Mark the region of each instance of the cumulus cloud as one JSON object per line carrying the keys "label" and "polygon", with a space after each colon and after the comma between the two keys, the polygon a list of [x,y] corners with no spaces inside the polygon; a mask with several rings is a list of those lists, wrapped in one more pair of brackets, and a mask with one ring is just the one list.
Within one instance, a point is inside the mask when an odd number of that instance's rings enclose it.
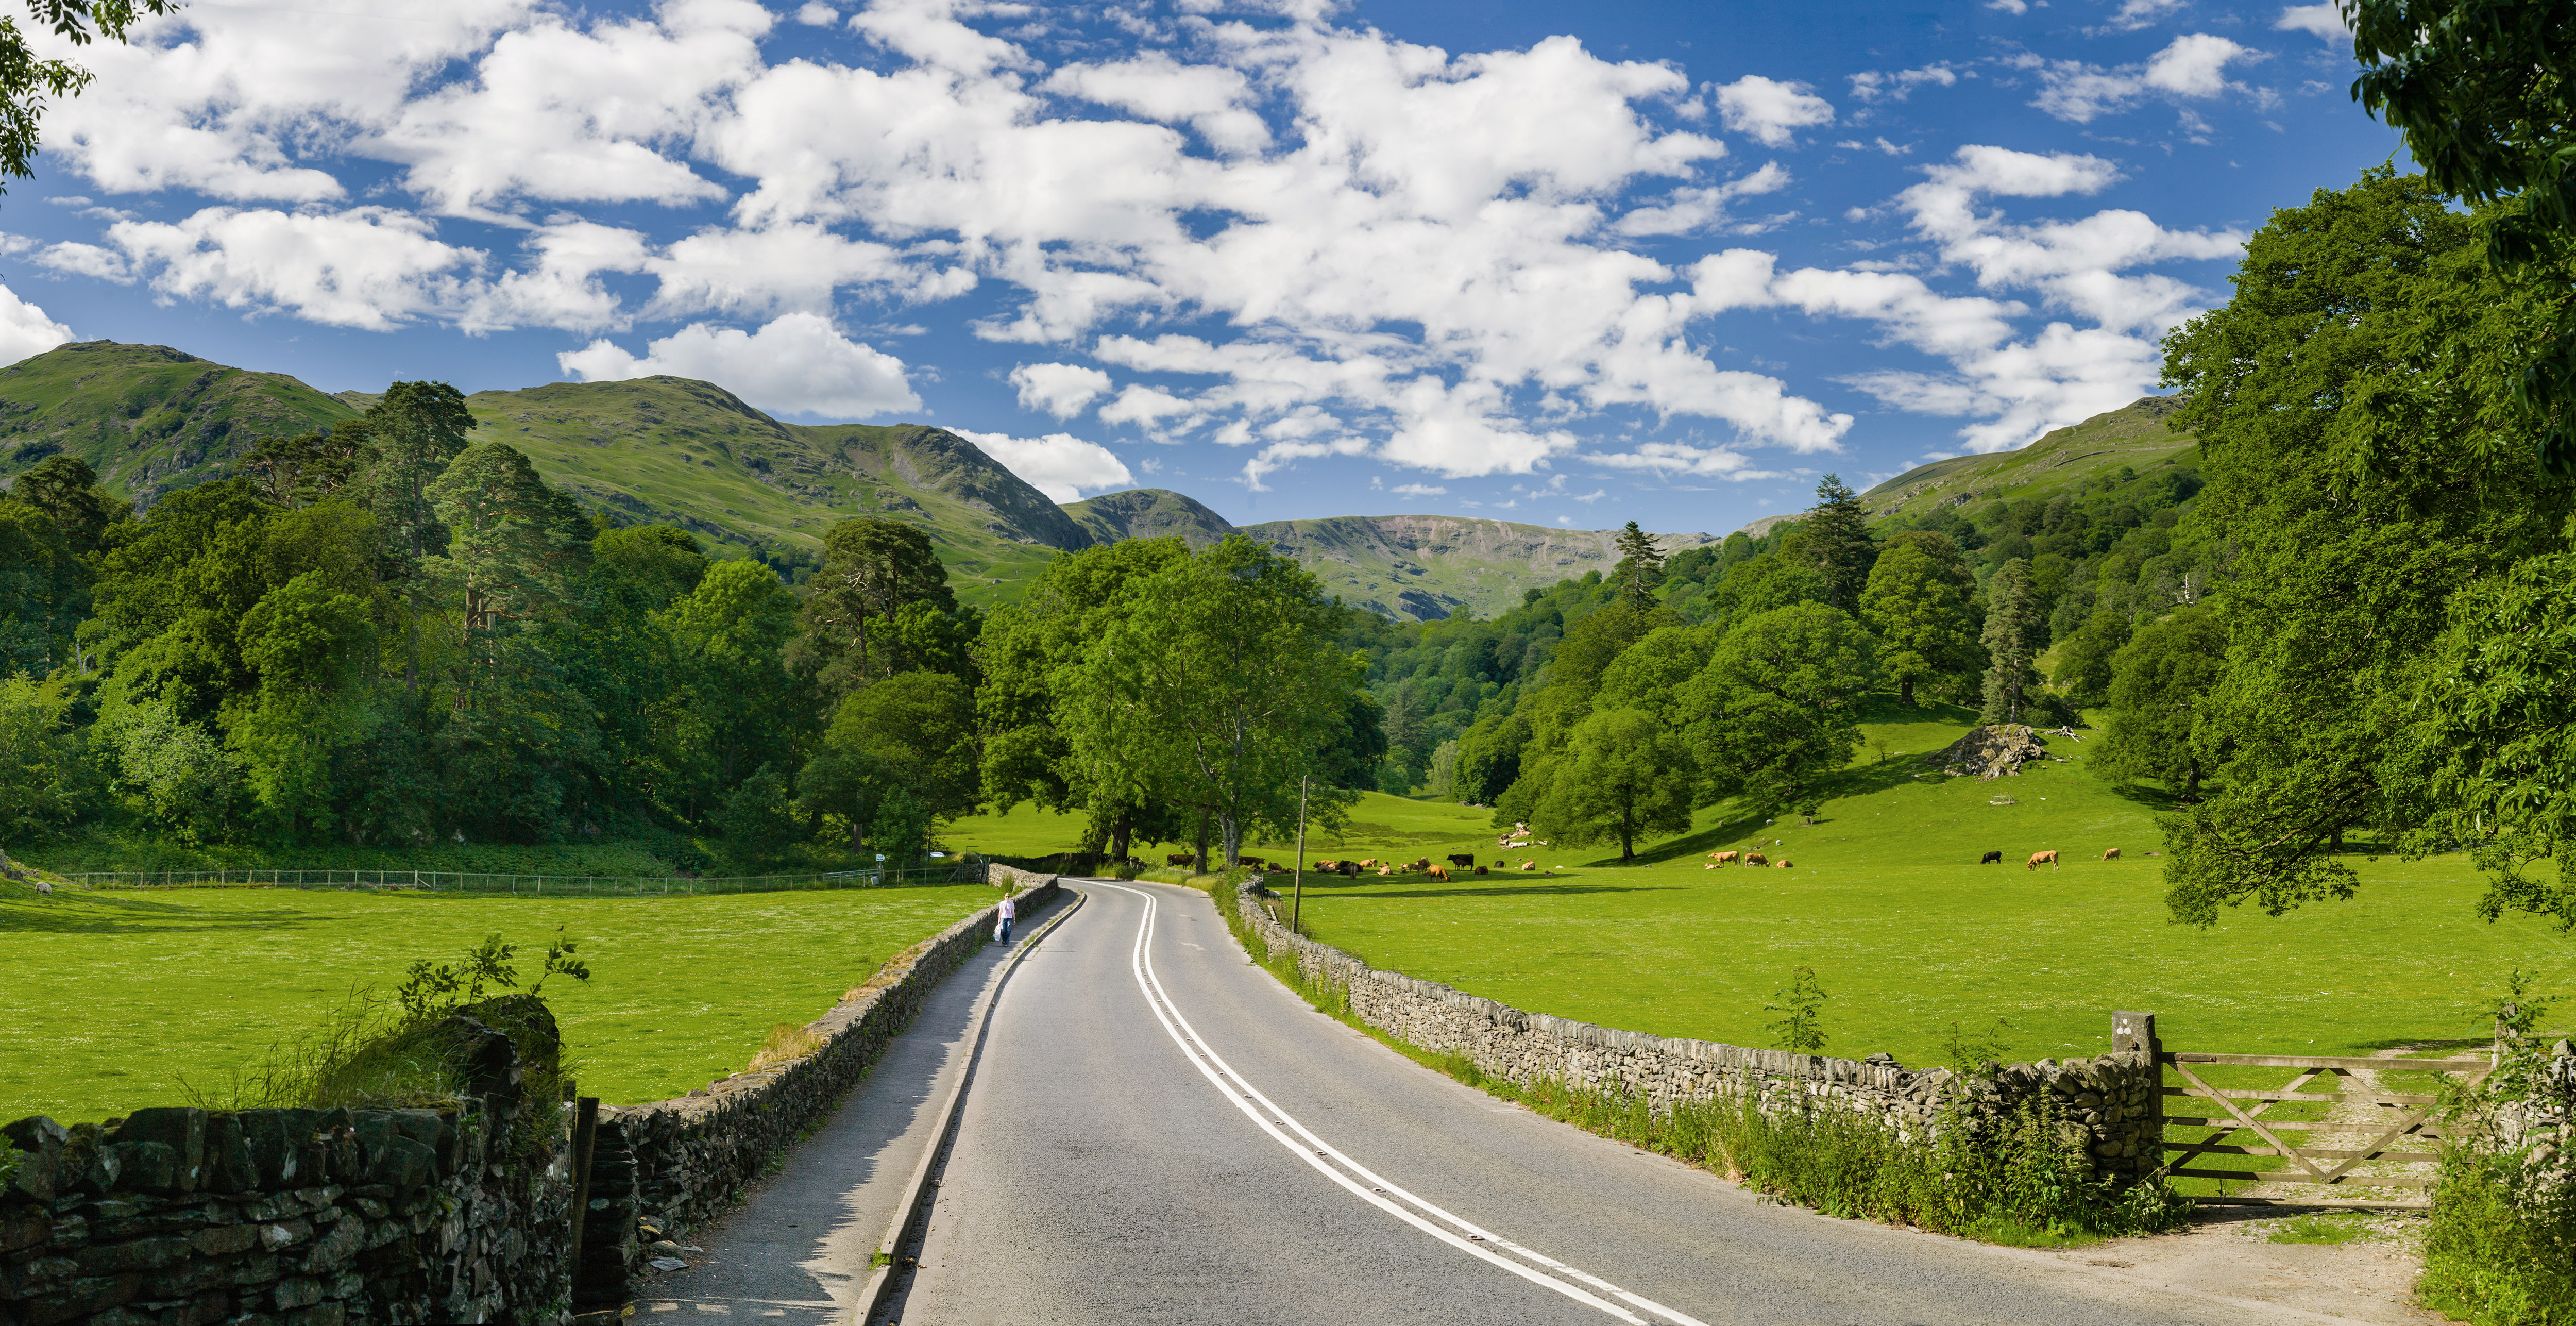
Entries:
{"label": "cumulus cloud", "polygon": [[132,272],[166,297],[208,300],[231,308],[285,312],[320,324],[379,330],[460,310],[471,293],[466,276],[483,265],[485,255],[438,241],[430,221],[383,207],[364,207],[336,213],[206,208],[177,223],[120,221],[110,227],[106,236]]}
{"label": "cumulus cloud", "polygon": [[842,336],[826,317],[797,312],[780,317],[753,333],[696,323],[651,343],[641,358],[605,339],[557,356],[562,369],[583,381],[619,380],[665,374],[711,381],[761,408],[786,413],[858,418],[920,409],[920,401],[908,385],[902,360]]}
{"label": "cumulus cloud", "polygon": [[1904,101],[1919,86],[1955,86],[1961,74],[1944,62],[1924,67],[1894,71],[1866,71],[1849,76],[1853,99],[1866,103],[1882,101]]}
{"label": "cumulus cloud", "polygon": [[1104,446],[1060,432],[1030,439],[961,429],[956,431],[1005,467],[1059,504],[1078,501],[1084,490],[1097,492],[1130,486],[1135,480],[1126,466]]}
{"label": "cumulus cloud", "polygon": [[1717,103],[1725,126],[1774,149],[1789,144],[1796,129],[1830,124],[1836,115],[1833,107],[1802,83],[1777,81],[1757,75],[1747,75],[1736,82],[1716,88]]}
{"label": "cumulus cloud", "polygon": [[1685,235],[1709,229],[1725,217],[1728,204],[1736,199],[1776,192],[1790,183],[1789,173],[1773,161],[1747,176],[1713,186],[1679,188],[1659,204],[1636,208],[1622,215],[1612,228],[1616,233],[1632,236]]}
{"label": "cumulus cloud", "polygon": [[2110,17],[2105,27],[2110,31],[2134,31],[2151,25],[2184,7],[2187,0],[2123,0],[2122,4]]}
{"label": "cumulus cloud", "polygon": [[1388,490],[1399,495],[1414,497],[1428,497],[1445,495],[1449,490],[1444,486],[1415,483],[1406,483]]}
{"label": "cumulus cloud", "polygon": [[12,364],[71,341],[74,335],[69,327],[52,319],[38,306],[25,300],[5,287],[0,287],[0,364]]}
{"label": "cumulus cloud", "polygon": [[1744,454],[1728,448],[1653,441],[1641,444],[1632,451],[1591,453],[1583,457],[1587,462],[1614,468],[1652,472],[1659,475],[1716,478],[1741,482],[1785,477],[1784,472],[1759,468]]}
{"label": "cumulus cloud", "polygon": [[2224,78],[2228,65],[2257,63],[2268,55],[2212,34],[2181,35],[2144,63],[2107,68],[2079,61],[2048,61],[2035,56],[2021,56],[2016,65],[2033,70],[2041,80],[2042,92],[2030,104],[2061,120],[2080,124],[2127,109],[2150,95],[2174,99],[2211,99],[2235,86]]}
{"label": "cumulus cloud", "polygon": [[2274,30],[2305,32],[2318,37],[2333,45],[2348,46],[2354,36],[2336,3],[2325,2],[2285,7],[2273,25]]}
{"label": "cumulus cloud", "polygon": [[1008,378],[1017,389],[1019,405],[1024,409],[1044,412],[1060,420],[1070,418],[1082,412],[1092,401],[1108,393],[1112,384],[1109,375],[1098,369],[1066,363],[1023,364],[1014,368]]}

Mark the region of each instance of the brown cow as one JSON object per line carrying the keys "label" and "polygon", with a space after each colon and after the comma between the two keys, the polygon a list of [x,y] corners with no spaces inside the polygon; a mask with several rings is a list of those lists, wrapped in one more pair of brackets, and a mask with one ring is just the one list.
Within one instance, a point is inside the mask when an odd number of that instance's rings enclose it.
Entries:
{"label": "brown cow", "polygon": [[1428,878],[1447,881],[1450,877],[1445,866],[1439,866],[1435,865],[1428,868],[1427,873]]}
{"label": "brown cow", "polygon": [[1793,868],[1794,863],[1786,857],[1773,864],[1777,867],[1775,868],[1786,869]]}
{"label": "brown cow", "polygon": [[2059,861],[2059,852],[2055,850],[2047,850],[2033,853],[2029,859],[2026,869],[2034,870],[2042,863],[2050,864],[2053,869],[2057,868]]}
{"label": "brown cow", "polygon": [[1736,850],[1709,853],[1712,865],[1723,865],[1735,863],[1742,854]]}
{"label": "brown cow", "polygon": [[1481,876],[1488,874],[1488,868],[1482,865],[1474,866],[1474,874]]}
{"label": "brown cow", "polygon": [[1167,864],[1173,866],[1194,866],[1197,859],[1194,854],[1168,854],[1167,859]]}
{"label": "brown cow", "polygon": [[1533,860],[1526,860],[1520,863],[1518,870],[1525,872],[1535,872],[1538,868],[1538,863]]}
{"label": "brown cow", "polygon": [[2119,848],[2115,847],[2106,850],[2103,854],[2101,859],[2106,861],[2119,859],[2121,852]]}
{"label": "brown cow", "polygon": [[1743,864],[1750,866],[1761,866],[1768,865],[1769,861],[1763,854],[1756,852],[1745,852],[1741,859]]}
{"label": "brown cow", "polygon": [[1380,864],[1378,860],[1374,858],[1361,859],[1357,864],[1363,869],[1372,869],[1377,868]]}

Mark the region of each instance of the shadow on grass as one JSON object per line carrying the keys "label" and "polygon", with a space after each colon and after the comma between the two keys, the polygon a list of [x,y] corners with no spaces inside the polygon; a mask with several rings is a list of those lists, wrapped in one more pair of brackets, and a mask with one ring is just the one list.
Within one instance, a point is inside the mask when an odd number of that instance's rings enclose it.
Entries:
{"label": "shadow on grass", "polygon": [[105,935],[140,934],[169,934],[253,930],[280,930],[304,926],[312,918],[291,909],[256,912],[210,912],[182,904],[149,899],[55,894],[52,898],[0,903],[0,932]]}
{"label": "shadow on grass", "polygon": [[1677,886],[1619,886],[1570,883],[1479,887],[1391,888],[1378,892],[1347,895],[1354,900],[1439,898],[1444,897],[1566,896],[1654,891],[1670,891]]}

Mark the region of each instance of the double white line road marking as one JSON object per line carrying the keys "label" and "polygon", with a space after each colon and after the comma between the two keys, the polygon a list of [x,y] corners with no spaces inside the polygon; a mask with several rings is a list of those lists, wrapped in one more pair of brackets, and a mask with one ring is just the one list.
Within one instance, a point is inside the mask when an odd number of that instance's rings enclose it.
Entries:
{"label": "double white line road marking", "polygon": [[1131,966],[1158,1021],[1202,1075],[1270,1137],[1354,1195],[1456,1249],[1636,1326],[1706,1326],[1696,1319],[1496,1235],[1391,1183],[1329,1144],[1267,1098],[1227,1064],[1196,1031],[1162,987],[1154,970],[1149,947],[1160,904],[1152,893],[1101,881],[1086,882],[1142,897],[1147,906],[1135,940]]}

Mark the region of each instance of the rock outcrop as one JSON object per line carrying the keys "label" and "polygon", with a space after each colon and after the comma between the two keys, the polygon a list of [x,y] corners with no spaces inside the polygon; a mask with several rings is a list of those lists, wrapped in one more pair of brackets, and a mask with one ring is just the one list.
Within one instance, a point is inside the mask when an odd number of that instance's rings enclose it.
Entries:
{"label": "rock outcrop", "polygon": [[2045,758],[2045,740],[2026,724],[1996,724],[1977,727],[1952,745],[1926,758],[1926,763],[1949,774],[1990,779],[2018,774],[2023,764]]}

